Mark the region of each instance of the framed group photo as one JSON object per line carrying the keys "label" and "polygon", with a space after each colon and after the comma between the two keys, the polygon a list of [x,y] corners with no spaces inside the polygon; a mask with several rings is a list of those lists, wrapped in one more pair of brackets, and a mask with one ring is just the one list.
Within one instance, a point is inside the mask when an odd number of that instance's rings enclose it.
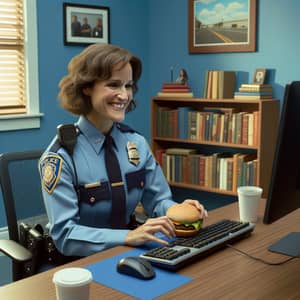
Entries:
{"label": "framed group photo", "polygon": [[96,6],[76,4],[70,3],[63,3],[64,27],[64,45],[86,45],[96,43],[110,43],[109,12],[109,7]]}
{"label": "framed group photo", "polygon": [[189,50],[190,53],[207,53],[230,52],[252,52],[256,51],[256,20],[257,0],[220,0],[216,1],[193,0],[189,0],[189,6],[188,24]]}

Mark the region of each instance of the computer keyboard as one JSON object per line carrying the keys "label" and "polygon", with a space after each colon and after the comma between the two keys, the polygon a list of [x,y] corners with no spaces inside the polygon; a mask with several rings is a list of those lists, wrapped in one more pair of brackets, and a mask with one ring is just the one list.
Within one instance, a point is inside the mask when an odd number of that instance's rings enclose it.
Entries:
{"label": "computer keyboard", "polygon": [[142,257],[148,260],[153,264],[161,268],[172,270],[176,270],[217,250],[226,247],[226,244],[234,242],[250,235],[256,224],[251,223],[229,220],[226,219],[207,226],[200,230],[196,236],[185,238],[178,238],[171,242],[169,246],[165,246],[154,248],[140,255]]}

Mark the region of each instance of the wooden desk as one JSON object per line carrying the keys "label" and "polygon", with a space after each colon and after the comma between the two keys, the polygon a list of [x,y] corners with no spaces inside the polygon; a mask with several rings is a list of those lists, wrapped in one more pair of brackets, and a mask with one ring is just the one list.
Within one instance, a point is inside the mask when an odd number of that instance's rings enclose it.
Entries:
{"label": "wooden desk", "polygon": [[[253,260],[228,248],[219,251],[181,270],[180,273],[190,276],[194,279],[187,284],[164,295],[158,299],[220,299],[224,300],[245,299],[281,300],[294,299],[300,299],[300,259],[296,258],[286,264],[278,266],[269,266]],[[270,225],[262,225],[262,212],[265,204],[262,200],[260,211],[260,218],[254,231],[250,237],[235,244],[239,249],[268,260],[277,261],[286,260],[286,256],[269,252],[267,247],[291,231],[300,231],[300,209]],[[52,279],[54,272],[63,267],[59,267],[23,280],[0,287],[0,299],[11,300],[38,300],[55,299],[55,291]],[[132,299],[130,296],[94,282],[91,285],[91,299]],[[69,266],[83,267],[87,265],[131,249],[127,247],[117,247],[65,265],[64,267]],[[230,205],[211,211],[206,223],[212,223],[223,218],[238,219],[238,213],[237,202]]]}

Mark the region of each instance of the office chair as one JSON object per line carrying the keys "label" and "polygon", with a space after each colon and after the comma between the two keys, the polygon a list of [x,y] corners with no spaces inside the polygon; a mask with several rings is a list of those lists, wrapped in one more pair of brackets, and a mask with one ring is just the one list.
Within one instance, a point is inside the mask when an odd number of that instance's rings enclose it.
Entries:
{"label": "office chair", "polygon": [[29,276],[27,264],[32,259],[32,253],[20,244],[19,225],[21,221],[27,221],[33,217],[35,221],[47,220],[42,195],[40,183],[40,177],[38,171],[38,161],[44,150],[29,150],[27,151],[6,153],[0,154],[0,180],[4,206],[7,220],[7,224],[9,236],[9,240],[0,240],[0,251],[12,259],[12,279],[15,281]]}
{"label": "office chair", "polygon": [[[32,258],[32,253],[22,246],[20,238],[20,223],[28,223],[34,227],[34,223],[38,223],[45,227],[47,220],[42,194],[40,180],[40,176],[38,170],[38,162],[44,150],[27,150],[29,151],[5,153],[0,154],[0,181],[7,221],[9,240],[0,240],[0,251],[12,259],[12,276],[14,281],[33,275],[32,270],[29,270],[28,267]],[[146,221],[147,217],[139,205],[135,212],[133,223],[133,229]],[[55,254],[60,256],[61,262],[59,261],[54,264],[46,266],[46,269],[79,258],[77,257],[64,257],[60,254]],[[53,243],[52,246],[56,249]]]}

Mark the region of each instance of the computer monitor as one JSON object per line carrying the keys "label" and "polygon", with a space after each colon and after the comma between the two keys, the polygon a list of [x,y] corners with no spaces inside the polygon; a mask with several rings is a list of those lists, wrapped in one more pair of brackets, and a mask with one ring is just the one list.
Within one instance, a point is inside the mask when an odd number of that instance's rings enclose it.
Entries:
{"label": "computer monitor", "polygon": [[[300,81],[295,81],[286,85],[285,89],[284,98],[279,126],[277,143],[274,157],[272,175],[267,199],[265,212],[263,221],[265,224],[269,224],[281,218],[300,207],[300,140],[299,136],[300,130]],[[299,239],[294,242],[298,242],[299,251],[300,253],[300,232],[293,237]]]}

